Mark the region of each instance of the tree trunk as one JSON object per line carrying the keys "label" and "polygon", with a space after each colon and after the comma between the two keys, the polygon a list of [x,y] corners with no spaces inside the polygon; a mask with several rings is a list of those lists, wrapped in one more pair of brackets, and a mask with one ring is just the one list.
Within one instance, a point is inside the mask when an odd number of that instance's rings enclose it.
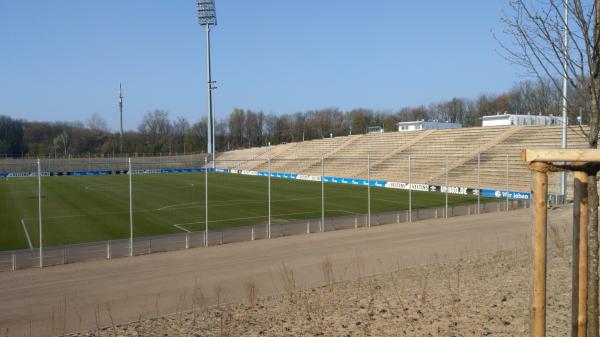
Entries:
{"label": "tree trunk", "polygon": [[[598,312],[599,300],[599,294],[598,290],[599,286],[599,262],[598,221],[598,215],[599,197],[597,187],[596,171],[588,177],[588,198],[589,204],[588,211],[589,215],[588,234],[588,278],[587,282],[588,294],[587,302],[588,310],[588,320],[587,329],[588,337],[600,337]],[[595,0],[592,49],[593,49],[591,79],[592,89],[590,93],[592,98],[589,124],[590,128],[588,137],[589,147],[596,149],[598,146],[598,137],[600,113],[599,105],[600,87],[600,47],[599,43],[600,33],[600,0]]]}
{"label": "tree trunk", "polygon": [[[597,186],[596,171],[589,172],[588,185],[588,212],[589,216],[588,221],[588,271],[587,288],[588,292],[587,303],[587,337],[600,337],[599,324],[599,263],[598,219],[599,196]],[[590,119],[589,147],[595,149],[598,147],[598,124],[600,116],[598,101],[598,93],[593,91],[592,96]],[[600,82],[599,78],[592,78],[592,81],[597,82],[594,88],[598,88]],[[596,27],[600,27],[597,20]],[[599,55],[596,51],[594,55]]]}

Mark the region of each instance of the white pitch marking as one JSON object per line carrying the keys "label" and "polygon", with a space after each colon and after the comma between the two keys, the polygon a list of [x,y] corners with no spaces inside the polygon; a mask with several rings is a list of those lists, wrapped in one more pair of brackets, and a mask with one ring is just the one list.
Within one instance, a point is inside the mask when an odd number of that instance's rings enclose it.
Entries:
{"label": "white pitch marking", "polygon": [[[211,206],[215,207],[226,206],[233,206],[242,205],[259,204],[264,203],[264,201],[260,201],[245,199],[240,200],[236,200],[220,201],[211,203]],[[196,208],[204,208],[204,205],[199,203],[201,202],[191,202],[176,204],[168,205],[155,209],[160,211],[167,210],[174,210]],[[272,201],[272,203],[281,203],[293,201],[310,200],[317,199],[317,197],[306,197],[304,198],[294,198]]]}
{"label": "white pitch marking", "polygon": [[191,231],[188,230],[183,227],[181,226],[183,225],[178,224],[174,224],[173,226],[183,231],[190,233]]}
{"label": "white pitch marking", "polygon": [[23,219],[21,219],[21,224],[26,236],[30,250],[33,250],[33,246],[27,229]]}
{"label": "white pitch marking", "polygon": [[185,202],[187,203],[182,203],[169,205],[158,208],[155,210],[161,211],[166,209],[173,208],[178,206],[193,205],[199,203],[197,202]]}
{"label": "white pitch marking", "polygon": [[[216,220],[209,221],[209,223],[213,223],[229,221],[236,220],[245,220],[265,218],[267,217],[267,215],[263,215],[261,216],[248,217],[234,218],[230,218],[226,219]],[[309,212],[299,212],[291,213],[277,214],[273,214],[272,217],[291,215],[309,214],[314,213],[318,213],[315,211],[311,211]],[[197,221],[199,222],[194,222],[184,223],[172,225],[172,226],[176,226],[178,228],[181,226],[196,224],[202,224],[205,222],[203,221]],[[334,211],[346,213],[351,214],[359,214],[353,212],[342,210],[331,210],[329,211]],[[182,229],[186,231],[188,230]]]}

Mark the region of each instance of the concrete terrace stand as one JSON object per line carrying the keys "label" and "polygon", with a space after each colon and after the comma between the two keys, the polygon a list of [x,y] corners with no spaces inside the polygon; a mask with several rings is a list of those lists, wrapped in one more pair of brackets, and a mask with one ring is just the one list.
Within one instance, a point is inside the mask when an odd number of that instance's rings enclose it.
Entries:
{"label": "concrete terrace stand", "polygon": [[571,336],[586,336],[587,312],[587,287],[588,237],[587,233],[588,223],[588,196],[587,189],[588,179],[595,179],[597,173],[600,169],[600,150],[591,149],[581,150],[562,149],[558,150],[547,149],[541,150],[523,149],[521,153],[521,159],[527,162],[530,170],[534,171],[533,201],[534,207],[533,240],[533,292],[530,330],[533,337],[542,337],[546,335],[546,293],[547,211],[548,175],[553,172],[562,172],[569,171],[574,172],[573,235],[572,309],[571,326]]}

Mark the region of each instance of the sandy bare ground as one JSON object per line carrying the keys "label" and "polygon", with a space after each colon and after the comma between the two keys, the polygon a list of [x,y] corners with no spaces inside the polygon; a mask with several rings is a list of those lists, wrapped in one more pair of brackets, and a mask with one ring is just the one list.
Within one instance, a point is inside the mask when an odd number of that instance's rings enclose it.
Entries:
{"label": "sandy bare ground", "polygon": [[[195,310],[139,321],[128,324],[77,333],[70,337],[157,336],[185,337],[282,336],[375,336],[379,337],[398,336],[424,337],[437,336],[529,336],[528,301],[530,290],[530,266],[527,250],[523,247],[396,270],[387,273],[340,282],[331,282],[321,287],[309,289],[295,289],[291,277],[286,278],[289,291],[282,294],[260,298],[255,297],[255,284],[249,282],[246,302],[207,307],[202,302],[202,292],[197,293]],[[551,295],[548,307],[548,337],[569,336],[570,286],[566,280],[570,274],[568,259],[557,249],[552,249],[549,256],[551,276],[548,283]],[[327,275],[327,268],[323,268],[323,276]],[[287,276],[294,275],[289,269]]]}
{"label": "sandy bare ground", "polygon": [[[503,213],[493,213],[476,216],[424,221],[407,224],[381,226],[369,229],[349,230],[250,242],[137,257],[60,266],[38,270],[25,270],[0,274],[0,335],[17,336],[37,336],[54,335],[141,320],[190,309],[196,304],[200,292],[203,307],[222,303],[247,301],[251,284],[258,297],[289,292],[289,283],[281,280],[286,271],[293,271],[294,289],[306,289],[320,286],[327,282],[354,279],[372,274],[379,274],[408,267],[465,257],[471,257],[516,247],[527,247],[530,241],[531,215],[529,209]],[[550,221],[565,225],[570,216],[567,210],[550,212]],[[331,264],[331,278],[323,269]]]}

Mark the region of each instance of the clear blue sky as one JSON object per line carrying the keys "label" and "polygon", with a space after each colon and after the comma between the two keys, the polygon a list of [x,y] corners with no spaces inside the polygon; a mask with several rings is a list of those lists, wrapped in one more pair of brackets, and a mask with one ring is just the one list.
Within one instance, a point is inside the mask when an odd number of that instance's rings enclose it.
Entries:
{"label": "clear blue sky", "polygon": [[[215,93],[217,118],[223,118],[235,107],[274,113],[288,113],[335,106],[343,110],[360,107],[382,110],[396,110],[402,107],[429,103],[454,97],[473,97],[479,94],[505,91],[521,78],[522,70],[510,64],[496,53],[499,48],[491,31],[502,34],[501,11],[506,10],[508,0],[434,0],[426,1],[380,0],[365,1],[351,0],[216,0],[219,25],[213,30],[213,72],[218,88]],[[135,129],[146,111],[157,108],[169,111],[172,118],[183,116],[194,122],[206,114],[205,55],[203,30],[197,23],[194,0],[105,0],[99,1],[65,0],[0,0],[0,114],[32,120],[86,121],[94,112],[101,114],[115,130],[118,126],[116,99],[119,81],[123,81],[125,100],[125,129]]]}

